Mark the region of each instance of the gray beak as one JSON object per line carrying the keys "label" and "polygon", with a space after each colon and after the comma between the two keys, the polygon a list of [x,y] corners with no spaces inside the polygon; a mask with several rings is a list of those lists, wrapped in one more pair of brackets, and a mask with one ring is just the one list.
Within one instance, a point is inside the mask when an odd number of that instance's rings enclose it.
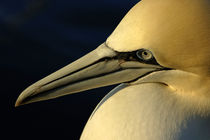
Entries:
{"label": "gray beak", "polygon": [[76,61],[53,73],[30,86],[21,93],[16,102],[15,106],[17,106],[34,102],[51,99],[66,95],[83,91],[95,88],[116,84],[126,82],[130,82],[136,80],[144,75],[162,68],[156,65],[146,64],[141,63],[137,61],[127,61],[122,57],[118,57],[119,53],[106,46],[106,44],[104,43],[94,50]]}

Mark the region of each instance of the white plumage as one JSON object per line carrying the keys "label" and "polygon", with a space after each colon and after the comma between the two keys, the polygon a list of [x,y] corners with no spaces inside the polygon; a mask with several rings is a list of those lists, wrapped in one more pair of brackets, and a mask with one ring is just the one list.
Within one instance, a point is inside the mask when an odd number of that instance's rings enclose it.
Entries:
{"label": "white plumage", "polygon": [[210,125],[207,129],[201,122],[208,121],[210,113],[210,18],[210,1],[206,0],[143,0],[132,8],[114,31],[105,42],[96,49],[80,59],[35,83],[22,92],[17,101],[16,106],[33,102],[55,98],[61,96],[99,87],[120,83],[125,83],[117,87],[106,96],[99,104],[93,112],[87,123],[81,136],[81,140],[184,140],[188,139],[193,140],[210,140],[210,134],[205,132],[210,131]]}

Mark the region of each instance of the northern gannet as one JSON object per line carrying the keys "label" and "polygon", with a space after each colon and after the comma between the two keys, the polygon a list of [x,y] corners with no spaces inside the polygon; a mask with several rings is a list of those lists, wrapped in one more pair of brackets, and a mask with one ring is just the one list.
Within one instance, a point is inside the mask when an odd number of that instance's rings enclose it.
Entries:
{"label": "northern gannet", "polygon": [[[16,106],[44,100],[56,98],[61,96],[95,88],[115,84],[122,83],[105,96],[93,112],[88,121],[81,136],[81,140],[167,140],[194,139],[192,138],[182,138],[182,132],[189,127],[190,123],[194,121],[196,116],[202,118],[209,117],[210,113],[210,0],[143,0],[138,3],[130,10],[107,40],[97,48],[83,57],[30,86],[21,93],[16,102]],[[198,140],[210,139],[200,134]]]}

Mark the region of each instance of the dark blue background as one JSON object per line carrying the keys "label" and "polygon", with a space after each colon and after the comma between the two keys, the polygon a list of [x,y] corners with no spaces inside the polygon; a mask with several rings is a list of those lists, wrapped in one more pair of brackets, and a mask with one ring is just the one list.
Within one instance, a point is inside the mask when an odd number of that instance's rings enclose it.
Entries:
{"label": "dark blue background", "polygon": [[0,63],[1,85],[1,139],[5,135],[5,139],[44,139],[50,139],[54,138],[74,140],[79,139],[80,135],[87,120],[94,108],[104,95],[113,88],[113,86],[105,88],[96,89],[55,99],[23,106],[16,108],[14,106],[15,101],[19,94],[28,86],[42,78],[75,60],[92,50],[105,41],[131,7],[139,1],[137,0],[74,0],[11,0],[0,0]]}

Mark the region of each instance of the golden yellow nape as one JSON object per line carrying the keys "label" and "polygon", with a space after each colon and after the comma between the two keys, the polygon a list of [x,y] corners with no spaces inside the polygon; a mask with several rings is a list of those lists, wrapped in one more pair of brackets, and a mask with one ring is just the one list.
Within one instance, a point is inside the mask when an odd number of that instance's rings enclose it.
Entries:
{"label": "golden yellow nape", "polygon": [[93,112],[87,123],[81,136],[81,140],[210,140],[209,133],[210,125],[203,125],[210,122],[210,0],[143,0],[131,9],[105,43],[102,44],[94,50],[81,58],[35,83],[27,88],[21,93],[16,102],[16,106],[46,100],[95,88],[122,83],[105,96]]}
{"label": "golden yellow nape", "polygon": [[210,38],[210,0],[142,0],[131,9],[123,19],[115,30],[107,40],[106,43],[112,48],[117,51],[124,51],[124,52],[136,50],[140,48],[146,48],[152,51],[158,62],[164,66],[171,67],[210,76]]}

